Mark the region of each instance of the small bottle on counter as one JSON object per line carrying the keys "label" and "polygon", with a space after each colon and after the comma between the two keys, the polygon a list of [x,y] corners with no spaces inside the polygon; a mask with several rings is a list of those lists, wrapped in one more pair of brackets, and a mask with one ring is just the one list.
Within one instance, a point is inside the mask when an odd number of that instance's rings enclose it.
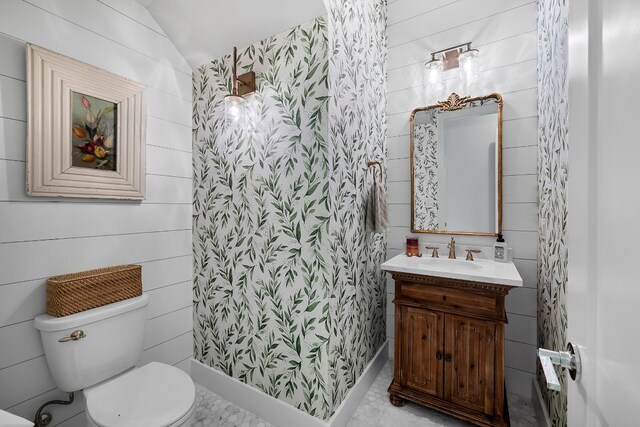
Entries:
{"label": "small bottle on counter", "polygon": [[494,253],[493,260],[499,262],[509,262],[509,249],[501,234],[499,234],[497,240],[494,244]]}

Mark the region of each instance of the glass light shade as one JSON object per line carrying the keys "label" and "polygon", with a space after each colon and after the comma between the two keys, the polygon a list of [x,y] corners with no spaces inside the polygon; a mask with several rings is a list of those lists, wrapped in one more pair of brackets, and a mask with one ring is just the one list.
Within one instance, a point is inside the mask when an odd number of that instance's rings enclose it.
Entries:
{"label": "glass light shade", "polygon": [[444,92],[443,69],[443,61],[440,59],[433,59],[425,64],[426,72],[426,92],[428,99],[432,99],[436,101],[441,98]]}
{"label": "glass light shade", "polygon": [[231,94],[226,96],[225,97],[225,117],[227,124],[234,124],[240,121],[240,119],[244,116],[245,110],[245,100],[240,96]]}
{"label": "glass light shade", "polygon": [[459,55],[459,65],[460,79],[463,87],[469,90],[471,85],[477,81],[479,77],[479,51],[475,49],[471,49],[464,52]]}
{"label": "glass light shade", "polygon": [[425,64],[426,72],[426,79],[428,85],[439,85],[442,83],[443,69],[443,61],[438,59],[433,59]]}

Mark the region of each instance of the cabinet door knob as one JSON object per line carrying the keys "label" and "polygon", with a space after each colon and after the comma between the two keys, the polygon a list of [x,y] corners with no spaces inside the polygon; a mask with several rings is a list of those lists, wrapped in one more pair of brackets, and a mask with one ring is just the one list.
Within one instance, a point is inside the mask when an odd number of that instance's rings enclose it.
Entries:
{"label": "cabinet door knob", "polygon": [[436,354],[436,359],[438,360],[442,360],[442,356],[443,357],[441,352],[439,350]]}
{"label": "cabinet door knob", "polygon": [[447,362],[448,363],[452,361],[452,357],[451,354],[447,354],[444,359],[446,363]]}

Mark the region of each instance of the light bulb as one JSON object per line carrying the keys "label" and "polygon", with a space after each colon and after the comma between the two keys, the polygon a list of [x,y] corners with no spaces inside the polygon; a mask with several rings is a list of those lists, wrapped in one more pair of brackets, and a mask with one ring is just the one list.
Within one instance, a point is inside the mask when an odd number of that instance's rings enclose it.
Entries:
{"label": "light bulb", "polygon": [[442,60],[433,59],[426,63],[425,66],[427,74],[427,83],[431,85],[438,85],[442,83],[443,64]]}
{"label": "light bulb", "polygon": [[240,119],[244,116],[245,108],[245,103],[244,99],[240,96],[236,95],[226,95],[225,98],[225,117],[227,124],[234,124],[240,121]]}
{"label": "light bulb", "polygon": [[463,88],[468,92],[470,91],[471,87],[479,78],[479,51],[475,49],[470,49],[460,54],[459,59],[459,64],[460,80]]}
{"label": "light bulb", "polygon": [[430,98],[436,99],[441,96],[444,91],[443,74],[443,61],[440,59],[435,59],[433,56],[431,60],[425,64],[426,71],[427,93]]}

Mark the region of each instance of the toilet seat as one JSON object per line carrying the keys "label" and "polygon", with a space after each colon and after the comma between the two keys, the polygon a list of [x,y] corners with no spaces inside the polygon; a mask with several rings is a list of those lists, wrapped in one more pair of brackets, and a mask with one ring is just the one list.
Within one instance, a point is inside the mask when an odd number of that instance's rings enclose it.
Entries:
{"label": "toilet seat", "polygon": [[195,388],[192,380],[186,373],[175,367],[160,363],[152,362],[142,367],[127,372],[113,379],[84,390],[84,394],[86,401],[86,411],[89,420],[99,427],[170,427],[182,425],[190,416],[194,409],[195,395]]}

